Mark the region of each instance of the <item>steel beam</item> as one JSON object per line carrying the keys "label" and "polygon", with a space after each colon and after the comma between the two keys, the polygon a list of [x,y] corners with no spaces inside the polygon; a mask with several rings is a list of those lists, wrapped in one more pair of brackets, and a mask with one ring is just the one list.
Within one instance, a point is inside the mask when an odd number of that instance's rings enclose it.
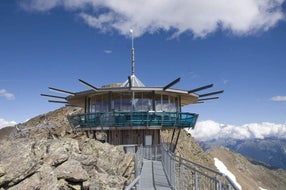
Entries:
{"label": "steel beam", "polygon": [[94,90],[95,91],[97,91],[99,89],[94,86],[80,79],[79,78],[80,83],[81,83],[86,86]]}
{"label": "steel beam", "polygon": [[198,96],[200,97],[204,97],[213,95],[222,93],[225,91],[223,90],[219,91],[217,91],[213,92],[200,95]]}
{"label": "steel beam", "polygon": [[168,84],[164,87],[163,88],[164,91],[174,85],[180,81],[180,77],[176,79],[175,80]]}
{"label": "steel beam", "polygon": [[42,96],[54,98],[62,99],[66,99],[66,97],[58,96],[46,94],[39,94]]}
{"label": "steel beam", "polygon": [[67,104],[69,102],[63,101],[58,101],[52,100],[48,100],[48,102],[55,103],[60,103]]}
{"label": "steel beam", "polygon": [[176,142],[173,149],[173,153],[175,153],[176,148],[178,141],[181,131],[181,129],[179,129],[177,136]]}
{"label": "steel beam", "polygon": [[49,87],[49,90],[57,92],[71,95],[75,95],[75,93],[63,90],[51,87]]}
{"label": "steel beam", "polygon": [[198,101],[203,101],[210,100],[219,99],[219,97],[211,97],[213,98],[208,98],[198,99]]}
{"label": "steel beam", "polygon": [[213,87],[213,84],[208,84],[210,85],[206,85],[195,89],[193,89],[187,92],[190,93],[188,94],[192,93],[203,90],[209,88]]}

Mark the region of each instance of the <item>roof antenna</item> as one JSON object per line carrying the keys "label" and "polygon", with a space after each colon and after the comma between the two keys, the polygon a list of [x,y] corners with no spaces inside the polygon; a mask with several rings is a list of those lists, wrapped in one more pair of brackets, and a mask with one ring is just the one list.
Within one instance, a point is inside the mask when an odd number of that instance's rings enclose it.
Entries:
{"label": "roof antenna", "polygon": [[132,42],[132,75],[136,74],[135,73],[135,59],[134,44],[133,29],[130,29],[131,36]]}

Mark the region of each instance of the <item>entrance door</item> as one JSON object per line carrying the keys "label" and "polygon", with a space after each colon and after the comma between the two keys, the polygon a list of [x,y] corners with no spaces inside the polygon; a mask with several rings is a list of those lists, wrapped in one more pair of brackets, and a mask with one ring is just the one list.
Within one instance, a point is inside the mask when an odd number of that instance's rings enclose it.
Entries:
{"label": "entrance door", "polygon": [[146,146],[151,145],[152,145],[152,135],[146,135],[145,138],[145,146],[148,145]]}

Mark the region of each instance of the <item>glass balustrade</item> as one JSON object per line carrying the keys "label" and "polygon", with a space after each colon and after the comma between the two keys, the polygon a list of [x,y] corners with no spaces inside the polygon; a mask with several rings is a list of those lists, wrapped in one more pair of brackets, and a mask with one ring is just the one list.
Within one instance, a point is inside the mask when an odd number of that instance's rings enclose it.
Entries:
{"label": "glass balustrade", "polygon": [[138,111],[139,112],[133,111],[135,112],[98,112],[82,114],[79,114],[68,116],[69,121],[74,128],[92,128],[111,127],[109,128],[116,127],[152,127],[173,128],[194,128],[196,121],[198,117],[198,114],[183,112],[164,112],[146,111],[142,112]]}

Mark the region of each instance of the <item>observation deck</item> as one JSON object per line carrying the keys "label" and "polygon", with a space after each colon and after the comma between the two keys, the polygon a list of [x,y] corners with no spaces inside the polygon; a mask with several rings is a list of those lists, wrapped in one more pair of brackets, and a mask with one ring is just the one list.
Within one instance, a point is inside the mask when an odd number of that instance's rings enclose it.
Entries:
{"label": "observation deck", "polygon": [[137,129],[146,129],[179,128],[194,128],[198,115],[194,113],[180,112],[166,112],[144,111],[135,111],[131,112],[103,112],[89,113],[79,114],[68,116],[69,121],[75,131],[88,130],[114,130],[118,129],[122,130]]}

